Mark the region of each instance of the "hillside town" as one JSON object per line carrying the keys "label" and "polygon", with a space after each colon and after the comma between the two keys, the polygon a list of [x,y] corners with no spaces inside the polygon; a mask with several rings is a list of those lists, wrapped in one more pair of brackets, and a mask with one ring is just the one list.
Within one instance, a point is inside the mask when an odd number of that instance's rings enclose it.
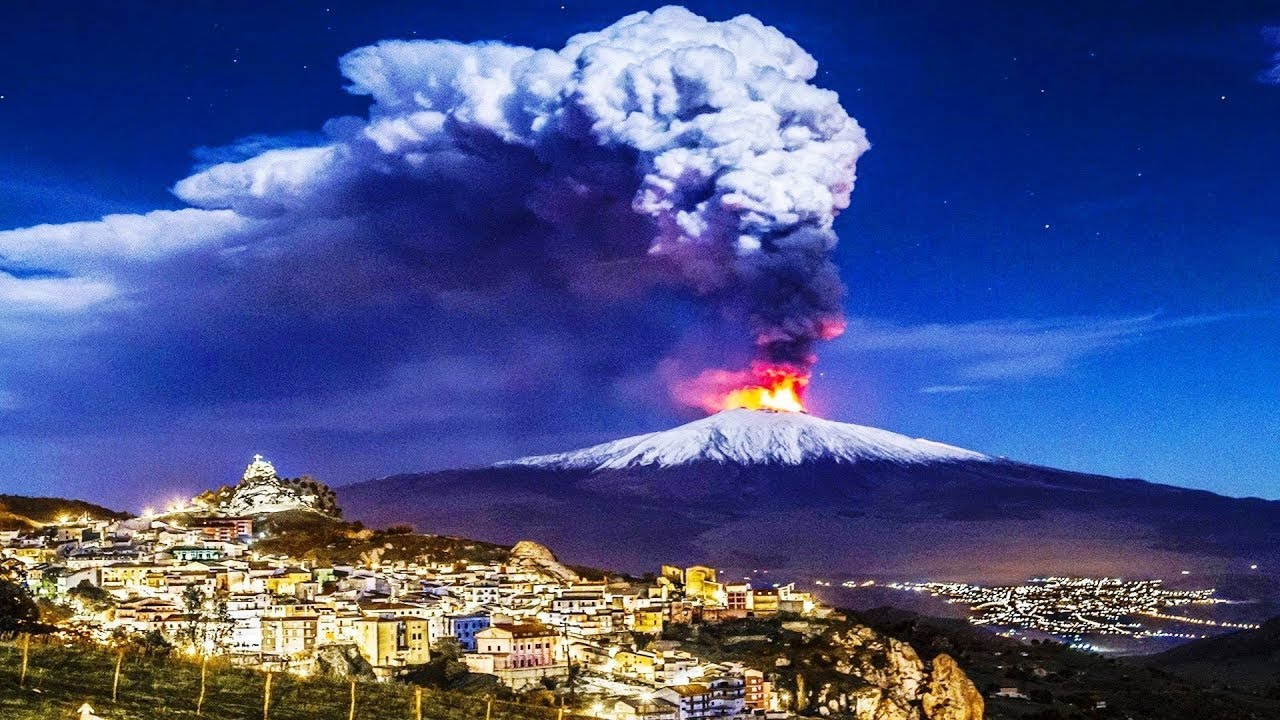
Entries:
{"label": "hillside town", "polygon": [[479,562],[456,558],[385,559],[382,552],[364,553],[356,563],[330,563],[262,552],[263,522],[274,513],[301,512],[330,517],[338,512],[331,490],[313,481],[281,480],[270,462],[257,455],[239,484],[139,517],[118,520],[64,517],[49,526],[0,533],[4,561],[20,564],[32,593],[68,609],[62,628],[106,643],[125,635],[158,640],[191,655],[219,655],[246,666],[297,674],[365,672],[389,681],[443,653],[456,657],[470,673],[491,676],[513,691],[574,685],[577,692],[596,700],[591,713],[602,718],[668,720],[786,715],[786,693],[774,691],[770,668],[708,661],[662,638],[664,628],[752,617],[786,617],[800,624],[831,611],[791,585],[757,587],[748,582],[724,582],[715,568],[666,566],[647,579],[585,579],[534,542],[519,542],[502,559]]}

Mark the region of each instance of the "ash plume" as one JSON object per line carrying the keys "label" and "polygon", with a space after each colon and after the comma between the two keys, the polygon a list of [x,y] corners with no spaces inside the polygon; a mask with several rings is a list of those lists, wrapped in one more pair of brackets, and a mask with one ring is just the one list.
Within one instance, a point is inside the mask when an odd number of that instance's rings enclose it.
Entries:
{"label": "ash plume", "polygon": [[[127,344],[190,387],[214,384],[210,396],[310,391],[315,383],[357,382],[433,348],[529,365],[531,341],[544,349],[547,366],[576,363],[582,375],[626,376],[640,362],[653,367],[675,344],[669,330],[650,320],[654,306],[692,298],[715,309],[716,321],[737,327],[758,361],[809,368],[815,343],[842,332],[842,286],[831,258],[834,216],[848,205],[857,159],[869,147],[864,132],[839,104],[836,94],[812,84],[818,64],[791,39],[748,15],[713,23],[678,6],[630,15],[599,31],[573,36],[559,51],[490,43],[388,40],[352,51],[339,61],[350,92],[372,98],[368,116],[330,119],[321,136],[262,137],[200,156],[215,163],[178,182],[173,192],[191,208],[0,232],[0,260],[57,271],[58,282],[93,282],[100,292],[86,304],[117,319]],[[253,353],[226,350],[228,336],[265,333],[282,345],[273,364],[261,364]],[[523,387],[565,374],[534,372],[494,382]],[[601,348],[588,364],[573,344]],[[625,323],[635,346],[616,342]]]}

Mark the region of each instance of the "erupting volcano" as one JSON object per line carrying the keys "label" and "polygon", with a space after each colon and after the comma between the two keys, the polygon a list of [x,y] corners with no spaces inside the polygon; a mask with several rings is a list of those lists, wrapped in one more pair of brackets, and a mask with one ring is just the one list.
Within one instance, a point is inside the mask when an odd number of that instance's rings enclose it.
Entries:
{"label": "erupting volcano", "polygon": [[804,397],[810,378],[809,373],[791,366],[757,363],[751,370],[739,372],[720,370],[707,370],[694,378],[676,383],[672,391],[677,401],[687,405],[701,408],[709,413],[738,409],[784,412],[806,412]]}
{"label": "erupting volcano", "polygon": [[[1039,467],[886,430],[824,419],[805,412],[720,409],[729,399],[763,409],[789,391],[798,404],[804,376],[780,374],[727,385],[708,416],[680,426],[559,453],[527,457],[491,466],[388,477],[338,489],[347,515],[371,524],[411,523],[420,529],[507,543],[530,537],[557,548],[577,563],[639,571],[651,567],[654,557],[738,569],[767,567],[789,577],[948,577],[974,582],[1010,583],[1044,575],[1176,577],[1186,568],[1222,589],[1248,576],[1232,575],[1233,568],[1280,566],[1280,502],[1221,497],[1206,492]],[[717,381],[747,374],[718,371]]]}
{"label": "erupting volcano", "polygon": [[721,410],[738,409],[805,412],[802,397],[809,381],[808,375],[802,375],[784,368],[767,368],[758,373],[764,382],[760,384],[732,390],[724,399]]}

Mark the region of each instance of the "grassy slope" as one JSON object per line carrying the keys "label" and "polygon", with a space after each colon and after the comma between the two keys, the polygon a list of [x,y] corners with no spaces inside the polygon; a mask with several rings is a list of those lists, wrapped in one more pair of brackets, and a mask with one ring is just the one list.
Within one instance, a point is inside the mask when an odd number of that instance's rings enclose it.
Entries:
{"label": "grassy slope", "polygon": [[[19,687],[20,648],[14,643],[0,644],[0,718],[7,720],[47,720],[76,717],[75,710],[86,701],[106,720],[166,720],[194,718],[200,683],[200,664],[183,660],[147,661],[133,655],[123,664],[118,703],[110,702],[115,655],[94,647],[46,646],[33,641],[26,689]],[[331,678],[300,679],[278,673],[273,677],[271,720],[347,720],[350,686],[346,680]],[[203,717],[224,720],[248,720],[262,717],[264,675],[255,671],[230,667],[222,662],[210,662]],[[363,720],[414,720],[414,689],[400,683],[357,683],[356,718]],[[423,717],[435,720],[471,720],[485,717],[485,701],[481,698],[424,689],[423,694]],[[555,720],[558,712],[550,708],[494,702],[492,720]],[[578,720],[567,712],[567,720]]]}

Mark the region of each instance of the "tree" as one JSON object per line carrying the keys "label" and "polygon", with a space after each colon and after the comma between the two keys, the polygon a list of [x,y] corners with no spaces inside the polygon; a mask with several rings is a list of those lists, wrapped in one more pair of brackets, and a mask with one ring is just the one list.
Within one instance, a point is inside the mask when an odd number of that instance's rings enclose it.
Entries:
{"label": "tree", "polygon": [[129,645],[133,646],[142,656],[148,659],[165,659],[174,647],[159,630],[152,630],[145,633],[131,635]]}
{"label": "tree", "polygon": [[40,611],[26,584],[26,574],[21,564],[15,561],[0,562],[0,638],[11,639],[20,633],[41,632],[47,629],[39,623]]}
{"label": "tree", "polygon": [[191,647],[197,647],[204,613],[205,596],[198,586],[192,585],[185,590],[182,595],[186,623],[183,628],[182,639]]}
{"label": "tree", "polygon": [[97,612],[107,609],[114,606],[114,599],[108,592],[86,580],[82,580],[79,584],[67,591],[69,597],[78,599],[86,609]]}
{"label": "tree", "polygon": [[444,689],[456,688],[470,676],[469,668],[463,660],[464,652],[462,647],[455,639],[445,637],[433,644],[429,662],[412,670],[409,674],[411,682]]}
{"label": "tree", "polygon": [[[58,580],[66,575],[67,569],[61,566],[52,566],[45,568],[41,574],[39,585],[36,592],[43,597],[51,598],[58,596]],[[25,582],[25,571],[22,578]]]}
{"label": "tree", "polygon": [[186,620],[180,638],[188,647],[206,651],[210,648],[221,647],[234,628],[234,619],[230,614],[228,606],[228,594],[224,591],[216,591],[212,597],[207,596],[198,586],[190,586],[183,593],[183,609]]}
{"label": "tree", "polygon": [[223,589],[215,593],[211,607],[205,618],[205,641],[215,648],[221,647],[233,631],[235,622],[229,611],[228,598],[229,594]]}
{"label": "tree", "polygon": [[582,671],[582,666],[578,663],[571,663],[567,669],[567,674],[563,684],[563,689],[571,699],[576,699],[579,691],[582,687],[584,683],[584,679]]}
{"label": "tree", "polygon": [[1028,691],[1028,696],[1031,701],[1038,703],[1050,705],[1054,702],[1054,696],[1050,690],[1042,688],[1033,688]]}
{"label": "tree", "polygon": [[25,586],[6,580],[0,580],[0,638],[11,639],[20,633],[32,632],[43,628],[39,625],[40,612],[35,601]]}

